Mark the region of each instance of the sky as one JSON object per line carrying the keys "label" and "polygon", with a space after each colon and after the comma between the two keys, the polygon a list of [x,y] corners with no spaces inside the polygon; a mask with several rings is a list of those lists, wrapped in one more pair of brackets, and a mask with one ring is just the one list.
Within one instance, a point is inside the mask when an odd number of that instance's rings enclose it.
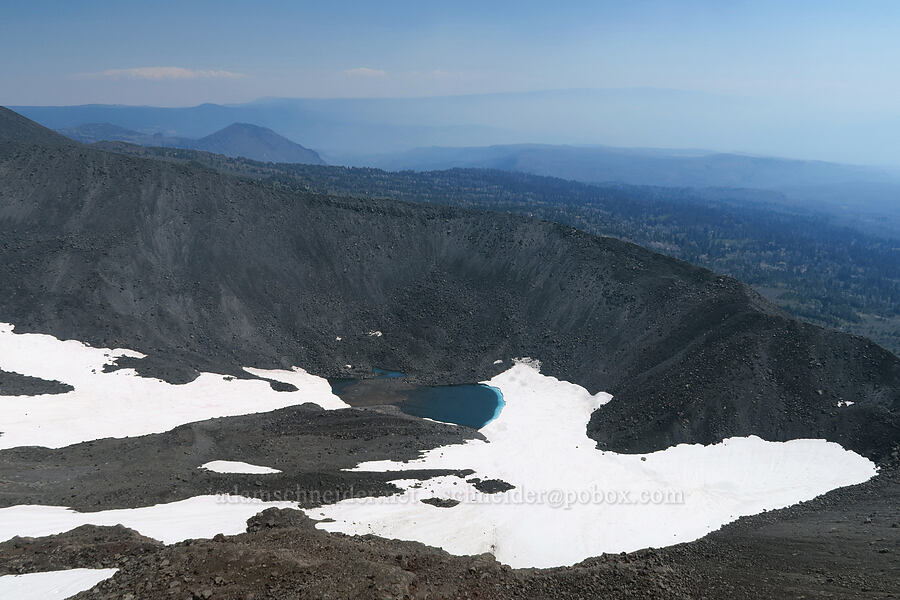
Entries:
{"label": "sky", "polygon": [[686,91],[756,102],[760,111],[772,111],[773,121],[815,117],[824,126],[872,131],[879,153],[900,123],[900,3],[892,1],[830,1],[659,0],[542,2],[520,1],[391,2],[306,2],[201,0],[175,2],[89,1],[0,1],[0,105],[65,105],[91,103],[186,106],[202,103],[239,103],[265,97],[416,97],[544,90],[644,88]]}

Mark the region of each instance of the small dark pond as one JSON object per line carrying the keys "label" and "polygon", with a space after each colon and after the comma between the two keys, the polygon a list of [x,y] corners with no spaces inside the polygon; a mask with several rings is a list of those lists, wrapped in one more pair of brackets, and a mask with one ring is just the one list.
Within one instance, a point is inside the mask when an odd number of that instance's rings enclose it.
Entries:
{"label": "small dark pond", "polygon": [[496,388],[481,384],[467,384],[463,385],[423,387],[412,391],[406,400],[397,405],[407,414],[439,421],[453,423],[479,429],[500,415],[504,403],[500,391]]}
{"label": "small dark pond", "polygon": [[419,417],[476,428],[481,428],[499,415],[505,403],[499,390],[493,387],[481,384],[470,384],[439,386],[422,386],[406,384],[400,380],[406,376],[400,372],[377,368],[373,371],[375,378],[362,380],[334,379],[330,381],[333,392],[353,406],[362,406],[376,404],[394,404],[407,414]]}

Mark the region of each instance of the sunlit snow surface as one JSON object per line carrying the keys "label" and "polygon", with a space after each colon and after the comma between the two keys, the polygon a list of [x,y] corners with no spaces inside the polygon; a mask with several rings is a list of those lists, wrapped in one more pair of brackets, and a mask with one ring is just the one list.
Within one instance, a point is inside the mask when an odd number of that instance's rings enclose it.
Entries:
{"label": "sunlit snow surface", "polygon": [[0,323],[0,368],[21,374],[70,384],[75,389],[69,393],[35,396],[0,396],[0,449],[28,445],[58,447],[105,437],[125,437],[164,432],[185,423],[219,417],[265,412],[311,401],[327,409],[346,408],[346,404],[333,394],[327,381],[298,369],[290,371],[245,368],[249,374],[295,385],[298,392],[277,392],[265,381],[236,379],[217,374],[203,373],[193,382],[182,385],[172,385],[158,379],[139,377],[132,368],[103,373],[104,366],[121,356],[142,357],[140,353],[129,350],[94,348],[77,341],[61,341],[47,334],[15,334],[12,325]]}
{"label": "sunlit snow surface", "polygon": [[[783,507],[814,497],[835,488],[865,481],[877,473],[873,462],[825,440],[798,440],[782,443],[765,441],[755,437],[730,439],[712,446],[682,445],[641,456],[598,451],[585,432],[591,413],[611,398],[606,394],[591,395],[579,386],[542,375],[533,365],[519,364],[485,383],[500,389],[507,404],[498,418],[480,430],[489,441],[474,440],[425,452],[421,459],[405,463],[379,460],[358,465],[360,471],[399,471],[415,469],[475,469],[474,477],[505,480],[516,488],[499,494],[482,494],[464,479],[450,475],[423,482],[397,477],[403,493],[390,497],[355,499],[307,511],[312,517],[335,519],[318,525],[325,530],[419,541],[458,554],[493,553],[500,561],[514,567],[544,567],[568,565],[605,552],[622,552],[694,540],[741,516]],[[444,509],[420,501],[429,498],[459,500],[459,505]]]}
{"label": "sunlit snow surface", "polygon": [[143,535],[168,544],[175,543],[188,539],[211,538],[218,534],[233,535],[243,533],[246,529],[246,521],[251,517],[268,508],[296,508],[298,504],[290,502],[264,502],[258,499],[225,495],[204,495],[170,503],[132,509],[119,509],[94,512],[77,512],[65,507],[37,505],[18,505],[0,509],[0,543],[15,536],[38,537],[62,533],[83,525],[113,526],[119,524],[137,531]]}
{"label": "sunlit snow surface", "polygon": [[[492,552],[501,561],[515,567],[543,567],[572,564],[594,555],[663,546],[696,539],[738,517],[793,504],[842,486],[863,482],[876,474],[874,463],[825,440],[764,441],[756,437],[732,438],[714,446],[682,445],[642,456],[600,452],[585,434],[590,414],[611,398],[606,394],[591,395],[581,387],[540,374],[537,360],[517,364],[486,383],[501,390],[505,404],[498,418],[480,429],[488,441],[473,440],[424,452],[420,459],[406,463],[389,461],[362,463],[359,471],[398,471],[397,483],[404,491],[396,496],[351,500],[306,511],[313,517],[335,519],[318,525],[326,530],[422,541],[460,555]],[[325,380],[296,369],[291,371],[246,370],[251,374],[295,385],[297,392],[276,392],[262,380],[234,380],[207,372],[187,385],[172,385],[124,370],[104,374],[103,367],[121,356],[142,356],[132,351],[100,349],[39,334],[15,334],[11,325],[0,324],[0,369],[73,385],[74,392],[35,396],[0,396],[0,448],[33,445],[57,447],[104,437],[126,437],[166,431],[184,423],[218,417],[269,411],[310,401],[327,409],[346,408]],[[140,508],[81,513],[62,507],[28,505],[0,509],[0,539],[61,533],[83,524],[109,525],[122,524],[163,542],[244,532],[246,519],[270,506],[296,507],[287,501],[266,503],[239,497],[201,496],[177,502]],[[421,482],[403,478],[402,471],[413,469],[474,469],[473,477],[504,480],[516,488],[496,494],[482,494],[462,477],[446,476]],[[266,469],[232,461],[213,461],[204,467],[241,468]],[[420,502],[430,498],[458,500],[458,505],[445,509]]]}
{"label": "sunlit snow surface", "polygon": [[98,583],[113,576],[118,569],[73,569],[67,570],[45,572],[21,575],[10,575],[0,576],[0,598],[11,600],[62,600],[89,589]]}
{"label": "sunlit snow surface", "polygon": [[203,464],[198,468],[220,473],[266,474],[275,474],[282,472],[279,470],[268,467],[255,465],[244,462],[238,461],[217,460]]}

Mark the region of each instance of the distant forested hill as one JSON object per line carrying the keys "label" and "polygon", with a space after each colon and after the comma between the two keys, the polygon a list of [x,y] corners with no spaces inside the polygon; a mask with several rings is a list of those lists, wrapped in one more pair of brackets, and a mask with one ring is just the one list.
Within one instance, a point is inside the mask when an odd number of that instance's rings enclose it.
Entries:
{"label": "distant forested hill", "polygon": [[222,171],[271,181],[274,186],[364,197],[383,197],[512,212],[572,225],[589,232],[620,238],[744,280],[786,310],[807,320],[869,337],[900,354],[900,240],[868,234],[841,224],[840,220],[785,205],[778,193],[728,188],[702,190],[643,186],[596,186],[558,179],[497,170],[469,169],[423,172],[388,172],[376,169],[279,164],[271,165],[193,151],[106,144],[107,149],[178,161],[192,161]]}
{"label": "distant forested hill", "polygon": [[602,185],[617,184],[701,189],[719,187],[768,190],[781,193],[775,200],[789,208],[801,207],[838,218],[870,233],[900,237],[900,174],[893,169],[824,162],[706,151],[527,144],[474,147],[435,147],[419,148],[353,163],[392,171],[407,170],[426,171],[456,168],[486,168],[540,175]]}
{"label": "distant forested hill", "polygon": [[826,185],[858,181],[897,181],[896,177],[880,169],[833,163],[704,151],[530,144],[474,147],[434,147],[418,148],[373,159],[366,165],[391,170],[442,170],[450,168],[493,168],[556,177],[589,183],[605,183],[609,182],[672,187],[730,187],[776,189],[787,186]]}
{"label": "distant forested hill", "polygon": [[245,123],[234,123],[207,136],[198,139],[166,136],[161,134],[147,134],[131,130],[107,123],[89,123],[80,126],[60,129],[59,132],[73,140],[85,143],[92,143],[104,141],[118,141],[145,146],[183,148],[222,154],[231,157],[241,157],[264,162],[283,162],[321,165],[326,164],[316,152],[292,141],[267,128]]}

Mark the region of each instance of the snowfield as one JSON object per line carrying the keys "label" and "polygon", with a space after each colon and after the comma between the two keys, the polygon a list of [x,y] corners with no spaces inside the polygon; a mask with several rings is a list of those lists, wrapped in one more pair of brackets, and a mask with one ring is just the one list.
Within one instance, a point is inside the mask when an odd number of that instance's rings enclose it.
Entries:
{"label": "snowfield", "polygon": [[326,409],[347,408],[346,404],[333,394],[327,381],[300,370],[266,370],[245,368],[249,374],[295,385],[299,391],[278,393],[263,379],[245,380],[204,372],[191,383],[175,386],[158,379],[139,377],[132,368],[103,373],[105,366],[124,356],[142,358],[142,354],[130,350],[94,348],[73,340],[61,341],[50,335],[36,334],[16,334],[12,325],[0,322],[0,369],[38,378],[61,381],[75,387],[72,392],[34,396],[0,396],[0,449],[29,445],[57,448],[85,441],[110,437],[118,438],[165,432],[186,423],[220,417],[266,412],[308,402],[316,403]]}
{"label": "snowfield", "polygon": [[[523,360],[484,384],[499,389],[504,399],[498,416],[479,431],[487,438],[433,449],[411,462],[381,461],[361,463],[353,471],[397,472],[396,483],[404,491],[389,497],[354,499],[305,511],[325,530],[419,541],[461,555],[489,552],[511,567],[548,567],[574,564],[588,557],[695,540],[737,518],[805,501],[838,487],[864,482],[876,474],[875,463],[830,441],[808,439],[772,443],[756,437],[732,438],[711,446],[681,445],[641,456],[599,451],[585,433],[590,416],[612,398],[607,393],[590,394],[582,387],[541,374],[538,360]],[[298,392],[276,392],[263,380],[242,380],[206,373],[186,385],[172,385],[125,370],[103,373],[103,368],[120,356],[142,356],[130,350],[93,348],[76,341],[61,341],[49,335],[14,333],[12,325],[0,325],[0,369],[72,385],[73,392],[35,396],[0,396],[0,448],[33,445],[60,447],[87,440],[163,432],[185,423],[217,417],[263,412],[312,401],[328,410],[349,407],[333,394],[327,381],[298,369],[286,371],[245,370],[254,375],[295,385]],[[60,506],[21,505],[0,509],[0,541],[19,536],[45,536],[64,532],[84,524],[124,525],[165,543],[244,532],[247,519],[268,507],[297,508],[295,503],[209,495],[149,507],[82,513]],[[211,461],[200,467],[219,472],[274,473],[275,469],[236,461]],[[402,477],[405,471],[422,469],[475,470],[471,477],[442,476],[425,481]],[[478,491],[475,479],[503,481],[515,487],[491,494]]]}
{"label": "snowfield", "polygon": [[247,519],[269,508],[296,508],[298,504],[291,502],[268,502],[239,496],[217,495],[204,495],[170,503],[132,509],[119,509],[94,512],[78,512],[65,507],[38,505],[19,505],[0,509],[0,541],[5,541],[15,536],[28,537],[40,537],[66,532],[83,525],[113,526],[119,524],[137,531],[145,536],[170,544],[190,539],[211,538],[217,534],[234,535],[245,532]]}
{"label": "snowfield", "polygon": [[266,474],[277,474],[283,471],[268,467],[255,465],[239,461],[218,460],[205,463],[198,468],[220,473]]}
{"label": "snowfield", "polygon": [[89,589],[98,583],[113,576],[118,569],[73,569],[20,575],[10,575],[0,576],[0,598],[11,600],[62,600]]}
{"label": "snowfield", "polygon": [[[519,364],[485,383],[500,389],[506,404],[500,416],[480,430],[489,441],[474,440],[425,452],[420,459],[408,462],[377,461],[359,464],[358,471],[397,471],[402,494],[389,497],[357,499],[306,511],[311,517],[335,519],[317,525],[324,530],[418,541],[461,555],[489,552],[511,567],[549,567],[575,564],[590,556],[662,546],[694,540],[739,517],[795,504],[842,486],[864,482],[876,474],[876,466],[866,458],[825,440],[765,441],[757,437],[731,438],[713,446],[681,445],[646,455],[628,455],[597,451],[585,428],[592,412],[610,399],[609,394],[590,395],[583,387],[541,375],[535,364]],[[482,493],[464,479],[448,475],[422,482],[401,477],[406,469],[474,469],[476,478],[504,480],[516,488],[496,494]],[[439,507],[423,502],[424,498],[458,501],[453,507]]]}

